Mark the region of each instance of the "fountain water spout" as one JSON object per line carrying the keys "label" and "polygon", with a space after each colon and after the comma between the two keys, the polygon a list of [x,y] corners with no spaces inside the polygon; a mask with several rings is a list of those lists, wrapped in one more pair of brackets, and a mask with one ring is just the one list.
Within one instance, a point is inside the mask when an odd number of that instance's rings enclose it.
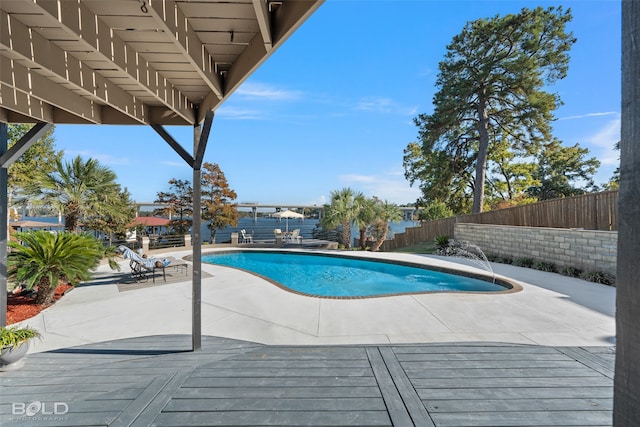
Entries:
{"label": "fountain water spout", "polygon": [[492,269],[491,265],[483,251],[478,246],[465,241],[461,241],[453,240],[448,243],[449,244],[437,252],[441,255],[464,258],[469,260],[475,264],[489,271],[492,275],[493,283],[495,283],[495,274]]}

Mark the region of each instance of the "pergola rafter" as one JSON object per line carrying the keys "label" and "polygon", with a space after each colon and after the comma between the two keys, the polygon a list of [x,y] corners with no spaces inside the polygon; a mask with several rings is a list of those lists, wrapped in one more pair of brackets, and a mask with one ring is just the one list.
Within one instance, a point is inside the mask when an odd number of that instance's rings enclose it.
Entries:
{"label": "pergola rafter", "polygon": [[[170,34],[174,45],[187,62],[189,63],[211,90],[211,91],[218,99],[222,99],[224,95],[224,89],[221,80],[220,74],[215,74],[215,61],[211,56],[203,44],[199,39],[191,24],[182,11],[177,6],[175,1],[149,0],[148,12],[154,19],[157,23],[158,27]],[[159,8],[155,6],[161,2],[163,7]]]}

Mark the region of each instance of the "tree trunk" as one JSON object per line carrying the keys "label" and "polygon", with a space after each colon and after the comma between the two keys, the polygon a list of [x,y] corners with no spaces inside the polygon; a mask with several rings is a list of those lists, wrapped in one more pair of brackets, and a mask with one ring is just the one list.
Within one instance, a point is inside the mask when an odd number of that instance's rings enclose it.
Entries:
{"label": "tree trunk", "polygon": [[55,294],[56,286],[51,286],[48,278],[44,277],[39,283],[35,301],[36,304],[50,305],[53,300]]}
{"label": "tree trunk", "polygon": [[351,248],[351,233],[350,222],[343,222],[342,227],[341,234],[342,242],[345,246],[346,250]]}
{"label": "tree trunk", "polygon": [[361,250],[366,250],[366,228],[360,228],[360,246]]}
{"label": "tree trunk", "polygon": [[74,201],[69,201],[66,205],[64,209],[65,219],[65,230],[71,232],[76,233],[79,231],[77,230],[79,215],[79,207],[78,203]]}
{"label": "tree trunk", "polygon": [[484,193],[487,161],[489,140],[488,123],[488,117],[486,107],[486,102],[480,100],[477,108],[478,116],[477,128],[479,135],[479,144],[476,165],[476,174],[474,184],[474,195],[472,213],[480,213],[483,209]]}
{"label": "tree trunk", "polygon": [[617,266],[616,325],[616,357],[613,425],[617,427],[626,427],[637,426],[640,419],[640,366],[638,362],[640,355],[640,287],[638,281],[640,274],[640,228],[640,50],[637,43],[640,39],[640,1],[622,1],[622,104],[620,152],[621,163],[620,170],[618,248]]}
{"label": "tree trunk", "polygon": [[383,229],[383,232],[374,245],[371,250],[375,252],[378,251],[386,239],[387,235],[389,231],[389,223],[385,222]]}

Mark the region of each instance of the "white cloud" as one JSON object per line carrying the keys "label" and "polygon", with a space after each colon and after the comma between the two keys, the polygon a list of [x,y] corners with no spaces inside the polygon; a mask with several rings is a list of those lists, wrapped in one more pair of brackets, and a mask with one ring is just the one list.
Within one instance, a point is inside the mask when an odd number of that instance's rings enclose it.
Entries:
{"label": "white cloud", "polygon": [[275,86],[256,82],[247,82],[237,89],[236,93],[241,96],[248,98],[255,98],[278,101],[291,101],[299,99],[303,96],[301,91],[288,90],[276,87]]}
{"label": "white cloud", "polygon": [[160,161],[159,163],[166,166],[173,167],[189,167],[187,163],[184,161]]}
{"label": "white cloud", "polygon": [[615,144],[620,140],[620,133],[621,119],[618,115],[615,119],[611,120],[590,137],[586,139],[586,142],[593,147],[593,154],[601,161],[602,165],[617,165],[619,162],[619,151],[614,149]]}
{"label": "white cloud", "polygon": [[376,182],[377,178],[373,176],[369,175],[347,174],[345,175],[341,175],[340,178],[343,181],[354,183],[361,183],[368,184]]}
{"label": "white cloud", "polygon": [[130,159],[126,157],[120,156],[114,156],[109,154],[99,153],[88,150],[65,150],[66,158],[79,156],[85,160],[85,161],[90,158],[96,160],[103,165],[127,165],[131,163]]}
{"label": "white cloud", "polygon": [[391,99],[383,97],[369,97],[361,99],[357,104],[355,108],[360,111],[392,114],[409,115],[414,116],[419,109],[415,106],[410,107],[401,105]]}
{"label": "white cloud", "polygon": [[350,174],[342,175],[338,178],[346,185],[357,191],[362,191],[366,196],[370,197],[375,196],[383,200],[398,204],[413,203],[420,195],[420,190],[416,188],[412,188],[404,178],[403,173],[399,174],[397,166],[377,175],[370,175]]}
{"label": "white cloud", "polygon": [[267,118],[263,111],[233,107],[221,107],[217,113],[219,117],[223,117],[227,119],[240,120],[264,120]]}
{"label": "white cloud", "polygon": [[560,118],[557,120],[570,120],[586,118],[597,117],[601,116],[616,115],[620,113],[614,112],[596,112],[594,113],[588,113],[580,115],[570,116]]}

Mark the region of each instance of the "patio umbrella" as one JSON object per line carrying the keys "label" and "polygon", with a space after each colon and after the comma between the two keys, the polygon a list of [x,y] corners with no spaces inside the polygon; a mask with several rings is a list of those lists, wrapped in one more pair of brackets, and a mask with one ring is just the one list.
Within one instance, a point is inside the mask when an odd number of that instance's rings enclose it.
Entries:
{"label": "patio umbrella", "polygon": [[22,230],[26,229],[49,228],[49,229],[54,228],[58,228],[62,226],[62,224],[58,223],[45,222],[41,221],[29,220],[24,220],[18,221],[9,222],[9,225],[14,228],[19,228]]}
{"label": "patio umbrella", "polygon": [[271,215],[272,217],[281,218],[285,218],[286,220],[286,230],[288,233],[288,219],[291,218],[299,218],[303,219],[305,215],[286,209],[288,210],[277,212]]}

